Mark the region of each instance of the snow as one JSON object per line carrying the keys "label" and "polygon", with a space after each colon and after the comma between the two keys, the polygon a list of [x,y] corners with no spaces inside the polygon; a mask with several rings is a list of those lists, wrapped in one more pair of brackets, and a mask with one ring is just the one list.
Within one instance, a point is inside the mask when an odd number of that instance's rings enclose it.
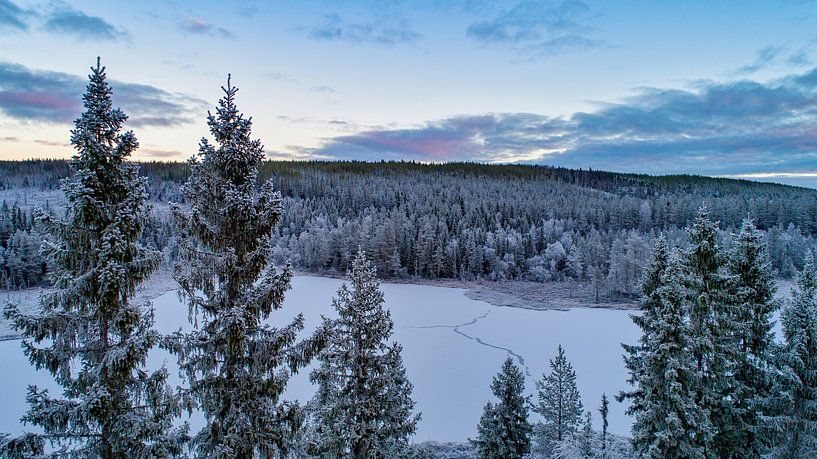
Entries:
{"label": "snow", "polygon": [[[461,441],[476,435],[476,426],[484,403],[491,399],[490,382],[509,353],[518,361],[526,375],[526,392],[532,395],[535,389],[534,383],[546,369],[548,360],[555,355],[557,345],[561,344],[574,367],[586,410],[593,410],[595,428],[601,429],[597,411],[602,392],[611,397],[626,386],[627,374],[622,361],[620,342],[635,343],[639,333],[628,317],[633,311],[597,309],[546,310],[542,311],[490,305],[467,297],[464,289],[408,284],[383,284],[382,288],[395,325],[394,339],[403,345],[403,358],[408,375],[414,386],[414,398],[422,415],[414,441]],[[0,341],[0,366],[5,374],[0,385],[0,431],[16,434],[23,430],[18,418],[26,411],[25,395],[27,385],[34,383],[45,388],[58,389],[47,373],[34,371],[22,353],[19,340]],[[273,313],[273,321],[283,324],[300,311],[306,319],[306,334],[320,324],[320,315],[335,316],[330,302],[343,280],[318,277],[296,276],[283,309]],[[157,327],[162,334],[189,327],[187,307],[181,304],[172,290],[153,300]],[[286,398],[307,401],[315,389],[309,382],[307,370],[293,377],[288,386]],[[624,413],[625,405],[612,401],[610,407],[610,432],[628,436],[631,421]],[[149,360],[152,368],[165,364],[171,369],[171,384],[178,384],[174,358],[164,351],[154,349]],[[201,427],[202,418],[194,415],[190,421],[193,432]]]}

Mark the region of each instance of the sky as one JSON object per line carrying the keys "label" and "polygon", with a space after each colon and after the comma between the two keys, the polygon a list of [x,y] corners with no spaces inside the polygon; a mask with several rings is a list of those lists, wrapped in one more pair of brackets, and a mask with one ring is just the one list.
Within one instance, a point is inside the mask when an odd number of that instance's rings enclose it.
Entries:
{"label": "sky", "polygon": [[817,187],[817,1],[510,1],[457,0],[301,1],[46,1],[0,0],[0,159],[65,158],[74,153],[68,141],[73,120],[78,116],[89,69],[101,55],[114,91],[114,103],[131,116],[127,124],[140,141],[137,160],[183,160],[195,153],[200,139],[209,135],[205,118],[222,93],[229,72],[238,91],[238,107],[253,120],[254,134],[261,139],[270,159],[323,159],[512,162],[654,174],[693,174],[747,178]]}

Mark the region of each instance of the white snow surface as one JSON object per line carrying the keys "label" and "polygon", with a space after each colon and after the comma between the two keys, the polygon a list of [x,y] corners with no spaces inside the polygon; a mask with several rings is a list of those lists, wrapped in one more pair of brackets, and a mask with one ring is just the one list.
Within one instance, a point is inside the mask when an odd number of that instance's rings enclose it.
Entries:
{"label": "white snow surface", "polygon": [[[510,354],[526,373],[526,391],[535,400],[535,380],[548,370],[548,361],[555,355],[557,345],[561,344],[575,369],[585,409],[593,411],[595,428],[601,429],[597,410],[603,391],[611,398],[609,418],[611,433],[628,436],[632,420],[625,413],[626,406],[611,399],[614,395],[627,387],[620,343],[634,343],[640,334],[629,318],[633,311],[575,308],[568,311],[546,310],[541,311],[497,306],[468,298],[463,289],[411,284],[382,284],[387,304],[395,324],[393,339],[403,345],[403,357],[408,376],[414,386],[415,409],[423,414],[413,441],[460,441],[475,437],[477,424],[484,404],[492,398],[489,385],[504,359]],[[58,394],[59,388],[45,371],[35,371],[21,351],[19,340],[0,341],[0,368],[3,374],[0,384],[0,432],[19,434],[26,428],[19,421],[27,409],[25,398],[27,385],[34,384]],[[273,312],[271,323],[283,324],[299,312],[304,314],[306,325],[305,336],[320,323],[320,315],[335,316],[331,301],[343,280],[319,277],[297,276],[281,310]],[[153,299],[157,327],[163,334],[182,328],[189,329],[187,307],[181,304],[174,290]],[[306,369],[288,383],[286,398],[307,401],[314,392]],[[171,371],[171,385],[180,383],[175,358],[164,351],[156,349],[150,355],[149,364],[153,369],[165,364]],[[193,433],[203,425],[202,416],[195,414],[189,420]]]}

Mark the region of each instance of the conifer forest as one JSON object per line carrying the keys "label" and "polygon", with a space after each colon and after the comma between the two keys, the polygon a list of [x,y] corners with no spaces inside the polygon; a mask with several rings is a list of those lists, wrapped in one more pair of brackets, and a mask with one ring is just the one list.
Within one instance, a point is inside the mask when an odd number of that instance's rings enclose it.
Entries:
{"label": "conifer forest", "polygon": [[816,14],[810,2],[634,4],[588,0],[474,1],[159,3],[0,0],[0,371],[0,459],[210,458],[215,459],[817,459],[817,67]]}

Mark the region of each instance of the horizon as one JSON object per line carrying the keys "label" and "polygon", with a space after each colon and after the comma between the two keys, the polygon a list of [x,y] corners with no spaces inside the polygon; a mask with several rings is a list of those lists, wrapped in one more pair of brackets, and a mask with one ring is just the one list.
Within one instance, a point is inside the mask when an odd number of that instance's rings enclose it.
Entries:
{"label": "horizon", "polygon": [[[311,158],[289,159],[281,159],[265,158],[263,162],[325,163],[351,163],[386,164],[408,164],[428,166],[459,165],[477,165],[489,167],[503,167],[507,166],[539,168],[563,169],[577,171],[585,171],[595,173],[607,173],[626,176],[663,178],[668,177],[686,177],[710,179],[721,179],[771,185],[817,190],[817,186],[805,185],[794,183],[787,183],[764,177],[766,180],[740,177],[718,176],[712,176],[690,173],[678,173],[656,174],[629,172],[620,172],[602,169],[588,168],[575,168],[545,164],[519,163],[490,163],[464,160],[433,162],[435,161],[421,161],[409,159],[371,160],[361,159],[319,159]],[[138,164],[187,164],[187,160],[173,159],[132,159],[129,161]],[[21,159],[8,159],[0,158],[0,163],[7,162],[65,161],[71,158],[38,158],[34,157]]]}
{"label": "horizon", "polygon": [[452,162],[529,164],[646,175],[692,175],[753,180],[817,188],[817,12],[806,2],[693,2],[682,5],[659,5],[641,2],[623,4],[570,0],[550,2],[420,1],[362,2],[250,3],[224,11],[214,2],[172,4],[80,1],[43,3],[0,0],[0,160],[69,158],[68,132],[79,111],[88,69],[100,55],[114,91],[114,103],[131,116],[126,126],[134,130],[141,145],[133,159],[183,161],[195,152],[198,140],[207,133],[205,121],[230,73],[238,88],[238,107],[254,121],[254,135],[264,142],[269,159]]}

